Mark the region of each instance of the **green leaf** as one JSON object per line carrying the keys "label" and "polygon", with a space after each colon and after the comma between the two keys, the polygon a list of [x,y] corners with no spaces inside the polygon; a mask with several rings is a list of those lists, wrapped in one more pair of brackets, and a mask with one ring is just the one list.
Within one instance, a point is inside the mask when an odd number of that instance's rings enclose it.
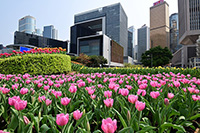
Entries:
{"label": "green leaf", "polygon": [[200,118],[200,113],[195,115],[191,117],[190,116],[190,120],[197,120],[195,119]]}
{"label": "green leaf", "polygon": [[42,133],[46,133],[50,128],[45,124],[43,124],[40,128],[40,130]]}
{"label": "green leaf", "polygon": [[119,112],[113,108],[113,109],[117,114],[124,128],[128,127],[127,126],[126,122],[125,121]]}
{"label": "green leaf", "polygon": [[166,123],[162,124],[160,128],[161,128],[161,132],[164,132],[164,130],[171,127],[180,131],[185,132],[186,132],[184,128],[182,128],[184,127],[180,125],[176,125],[171,123],[164,122]]}
{"label": "green leaf", "polygon": [[124,128],[117,133],[127,133],[127,132],[132,130],[133,131],[132,127],[128,127]]}
{"label": "green leaf", "polygon": [[142,128],[143,129],[137,132],[138,133],[144,133],[149,132],[157,128],[155,127],[150,126],[146,126]]}
{"label": "green leaf", "polygon": [[97,130],[92,133],[103,133],[99,130]]}
{"label": "green leaf", "polygon": [[180,116],[179,119],[180,120],[185,120],[185,117],[184,116]]}
{"label": "green leaf", "polygon": [[11,129],[13,129],[15,131],[16,128],[18,127],[19,123],[18,117],[17,117],[13,115],[11,119],[11,121],[9,125],[8,126],[9,131]]}

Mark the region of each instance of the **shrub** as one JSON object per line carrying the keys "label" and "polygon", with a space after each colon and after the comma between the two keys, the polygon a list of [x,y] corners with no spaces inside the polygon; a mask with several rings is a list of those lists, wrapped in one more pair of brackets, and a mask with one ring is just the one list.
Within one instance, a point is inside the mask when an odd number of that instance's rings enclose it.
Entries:
{"label": "shrub", "polygon": [[41,54],[37,55],[31,54],[26,54],[28,55],[16,56],[12,57],[3,59],[0,59],[0,73],[5,74],[21,74],[28,73],[33,75],[38,74],[52,74],[65,73],[71,71],[71,60],[69,56],[68,55],[60,54]]}
{"label": "shrub", "polygon": [[91,55],[93,56],[89,56],[90,58],[90,62],[92,63],[88,64],[88,66],[93,67],[100,67],[100,64],[102,66],[107,63],[107,58],[106,60],[103,56]]}
{"label": "shrub", "polygon": [[124,67],[129,68],[142,68],[142,65],[135,65],[128,63],[124,63]]}

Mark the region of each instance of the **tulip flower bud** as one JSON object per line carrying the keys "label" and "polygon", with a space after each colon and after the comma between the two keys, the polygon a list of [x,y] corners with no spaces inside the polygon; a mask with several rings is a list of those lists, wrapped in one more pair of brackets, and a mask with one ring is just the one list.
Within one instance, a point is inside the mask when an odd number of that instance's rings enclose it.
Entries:
{"label": "tulip flower bud", "polygon": [[30,123],[29,119],[25,116],[23,116],[24,123],[27,125]]}
{"label": "tulip flower bud", "polygon": [[166,106],[169,105],[169,100],[170,99],[166,98],[165,97],[164,102]]}
{"label": "tulip flower bud", "polygon": [[127,116],[128,121],[132,120],[131,119],[131,115],[129,110],[128,109]]}
{"label": "tulip flower bud", "polygon": [[89,130],[90,132],[90,125],[88,121],[87,123],[87,128],[86,126],[88,132]]}

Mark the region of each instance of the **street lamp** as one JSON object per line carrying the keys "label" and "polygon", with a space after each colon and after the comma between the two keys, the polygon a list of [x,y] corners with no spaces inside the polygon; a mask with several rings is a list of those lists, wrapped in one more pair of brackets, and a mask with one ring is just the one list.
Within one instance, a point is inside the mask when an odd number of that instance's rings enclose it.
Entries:
{"label": "street lamp", "polygon": [[196,42],[197,42],[196,49],[196,53],[197,57],[200,57],[200,35],[199,38]]}

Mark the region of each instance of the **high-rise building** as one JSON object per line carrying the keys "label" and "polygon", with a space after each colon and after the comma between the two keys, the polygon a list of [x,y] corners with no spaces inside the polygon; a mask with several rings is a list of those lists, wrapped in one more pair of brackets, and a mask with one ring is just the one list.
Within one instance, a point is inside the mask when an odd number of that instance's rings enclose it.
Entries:
{"label": "high-rise building", "polygon": [[159,1],[154,3],[152,7],[150,7],[150,38],[151,48],[153,47],[160,46],[164,48],[164,47],[168,47],[169,49],[170,45],[169,32],[170,32],[169,25],[169,7],[168,3],[163,0],[161,0]]}
{"label": "high-rise building", "polygon": [[142,27],[138,29],[138,46],[137,44],[138,48],[137,59],[139,63],[141,61],[141,57],[143,53],[146,53],[144,52],[150,49],[150,31],[149,27],[148,27],[145,25],[142,26]]}
{"label": "high-rise building", "polygon": [[24,32],[30,34],[34,34],[36,29],[36,19],[34,17],[27,15],[29,16],[26,16],[20,19],[19,22],[19,27],[18,28],[19,32]]}
{"label": "high-rise building", "polygon": [[100,35],[105,35],[113,40],[119,44],[124,48],[124,56],[128,56],[128,25],[127,16],[120,3],[116,3],[118,4],[115,4],[103,7],[89,11],[81,13],[75,15],[74,20],[74,26],[71,27],[71,40],[70,52],[72,53],[76,53],[77,55],[78,43],[78,38],[82,37]]}
{"label": "high-rise building", "polygon": [[195,44],[197,39],[198,39],[198,35],[200,35],[200,0],[178,0],[178,4],[179,20],[179,42],[182,44],[191,44],[189,45]]}
{"label": "high-rise building", "polygon": [[39,36],[42,36],[42,32],[41,29],[36,29],[35,34]]}
{"label": "high-rise building", "polygon": [[178,24],[179,26],[178,17],[178,13],[175,13],[171,15],[170,18],[170,49],[172,53],[174,53],[183,46],[180,44],[179,43],[179,28]]}
{"label": "high-rise building", "polygon": [[54,27],[53,25],[48,25],[50,26],[44,26],[43,35],[44,37],[53,39],[57,39],[58,37],[58,32]]}
{"label": "high-rise building", "polygon": [[134,26],[132,26],[128,28],[128,56],[132,57],[134,60],[134,49],[136,44],[135,43],[135,30]]}

